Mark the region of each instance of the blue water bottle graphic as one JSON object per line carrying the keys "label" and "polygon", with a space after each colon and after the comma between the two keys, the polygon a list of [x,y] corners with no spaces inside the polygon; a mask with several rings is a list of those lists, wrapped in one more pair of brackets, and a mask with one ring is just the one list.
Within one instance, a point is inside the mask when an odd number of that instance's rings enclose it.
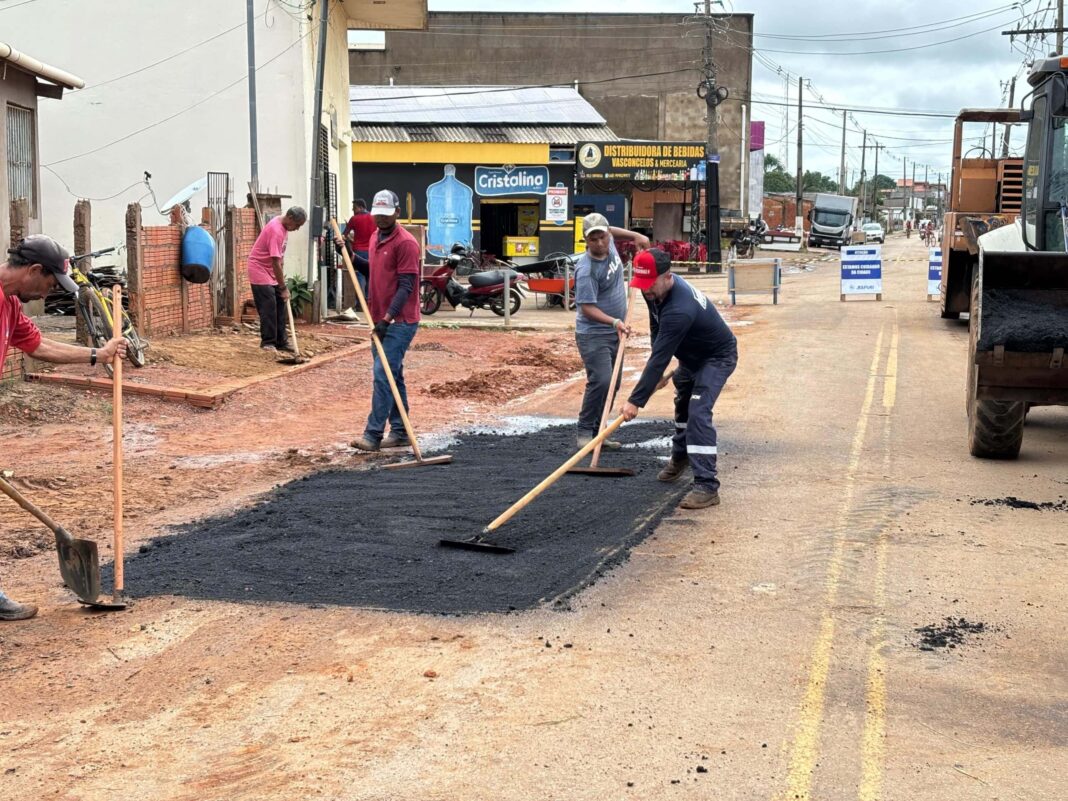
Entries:
{"label": "blue water bottle graphic", "polygon": [[444,178],[427,188],[428,232],[428,251],[434,256],[445,257],[453,243],[460,242],[469,247],[473,240],[472,220],[473,210],[473,189],[455,177],[456,169],[454,165],[448,163],[444,168]]}

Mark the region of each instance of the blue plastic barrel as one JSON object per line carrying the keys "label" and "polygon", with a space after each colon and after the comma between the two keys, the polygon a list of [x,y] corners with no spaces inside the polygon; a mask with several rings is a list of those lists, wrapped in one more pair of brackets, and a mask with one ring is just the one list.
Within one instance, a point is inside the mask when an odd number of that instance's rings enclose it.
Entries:
{"label": "blue plastic barrel", "polygon": [[215,242],[209,233],[203,228],[194,226],[187,229],[183,235],[181,249],[181,274],[187,281],[197,284],[207,283],[210,278],[213,266],[215,253]]}

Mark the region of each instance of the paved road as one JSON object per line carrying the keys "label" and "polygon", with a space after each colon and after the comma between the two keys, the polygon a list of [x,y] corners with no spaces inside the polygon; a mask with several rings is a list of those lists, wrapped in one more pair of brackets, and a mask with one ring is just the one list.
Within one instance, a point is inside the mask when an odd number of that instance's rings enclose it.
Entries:
{"label": "paved road", "polygon": [[[979,462],[966,455],[964,409],[966,328],[939,320],[935,303],[927,303],[923,252],[915,239],[888,242],[884,300],[840,302],[834,263],[787,276],[782,303],[741,309],[741,365],[718,406],[724,485],[721,508],[671,516],[621,567],[578,598],[572,611],[472,618],[440,618],[346,609],[311,609],[146,599],[123,617],[92,617],[52,605],[45,625],[1,631],[5,692],[0,704],[0,797],[197,799],[591,799],[841,800],[1050,799],[1061,797],[1068,754],[1068,686],[1065,639],[1068,513],[972,504],[1009,495],[1046,502],[1068,495],[1068,416],[1063,409],[1035,410],[1018,463]],[[950,618],[986,627],[953,649],[920,650],[918,629]],[[526,411],[573,409],[577,387],[527,403]],[[608,483],[589,503],[609,503],[623,485]],[[650,413],[669,414],[669,397],[659,395]],[[722,298],[722,277],[700,280]]]}

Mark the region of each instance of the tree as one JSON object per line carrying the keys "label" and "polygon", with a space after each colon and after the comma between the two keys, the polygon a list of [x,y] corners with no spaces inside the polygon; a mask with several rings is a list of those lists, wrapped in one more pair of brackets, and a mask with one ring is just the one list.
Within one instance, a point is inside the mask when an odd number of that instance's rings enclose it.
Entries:
{"label": "tree", "polygon": [[838,193],[838,182],[817,171],[805,171],[802,181],[803,185],[803,191],[810,192]]}
{"label": "tree", "polygon": [[774,155],[766,154],[764,161],[764,191],[771,193],[787,193],[795,191],[796,185],[795,178],[785,171],[782,164]]}
{"label": "tree", "polygon": [[[864,189],[870,199],[873,191],[872,186],[874,182],[878,202],[881,202],[882,199],[879,193],[895,189],[897,185],[894,179],[882,174],[879,174],[865,181]],[[855,196],[860,196],[861,188],[859,180],[849,193]]]}

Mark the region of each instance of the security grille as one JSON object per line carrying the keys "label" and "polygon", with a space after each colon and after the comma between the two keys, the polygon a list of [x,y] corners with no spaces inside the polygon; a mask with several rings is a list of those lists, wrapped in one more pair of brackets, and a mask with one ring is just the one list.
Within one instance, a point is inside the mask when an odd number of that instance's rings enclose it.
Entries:
{"label": "security grille", "polygon": [[35,185],[35,135],[34,114],[32,110],[8,104],[6,117],[8,162],[7,163],[9,197],[11,201],[22,198],[27,199],[31,216],[37,217]]}

